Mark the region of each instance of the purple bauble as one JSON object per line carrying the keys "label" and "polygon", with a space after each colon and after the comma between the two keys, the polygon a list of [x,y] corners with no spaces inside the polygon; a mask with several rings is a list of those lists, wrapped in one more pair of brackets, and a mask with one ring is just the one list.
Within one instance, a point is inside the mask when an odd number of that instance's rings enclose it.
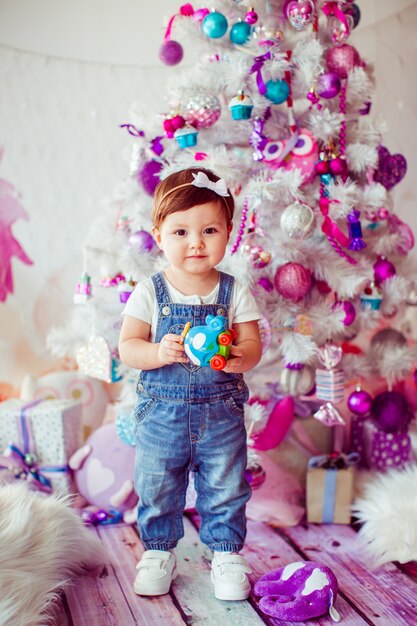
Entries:
{"label": "purple bauble", "polygon": [[343,320],[344,325],[347,326],[351,325],[354,321],[356,317],[356,310],[353,304],[349,301],[336,301],[332,308],[337,309],[343,309],[345,316]]}
{"label": "purple bauble", "polygon": [[319,96],[326,99],[330,99],[336,97],[340,91],[341,87],[341,82],[339,77],[337,73],[331,72],[320,74],[316,83],[316,91]]}
{"label": "purple bauble", "polygon": [[326,56],[326,62],[328,71],[336,74],[339,78],[343,79],[347,78],[349,73],[353,68],[361,65],[362,63],[359,54],[355,48],[349,44],[345,44],[340,46],[336,46],[329,49]]}
{"label": "purple bauble", "polygon": [[148,253],[154,248],[155,242],[151,234],[146,231],[141,229],[133,233],[129,236],[129,245],[137,252],[142,253]]}
{"label": "purple bauble", "polygon": [[289,262],[278,268],[275,275],[275,286],[279,294],[285,298],[297,302],[303,298],[310,290],[312,282],[311,274],[309,270],[300,264],[291,262]]}
{"label": "purple bauble", "polygon": [[138,177],[139,181],[142,185],[145,192],[152,196],[154,194],[156,187],[160,181],[159,174],[162,168],[162,164],[158,161],[154,160],[150,160],[144,164],[138,173]]}
{"label": "purple bauble", "polygon": [[183,49],[180,43],[176,41],[172,40],[166,40],[162,45],[159,50],[159,57],[161,61],[165,64],[169,66],[177,65],[182,60],[183,56]]}
{"label": "purple bauble", "polygon": [[396,270],[394,265],[388,260],[384,256],[380,256],[374,265],[374,281],[377,286],[379,286],[386,280],[396,275]]}
{"label": "purple bauble", "polygon": [[412,417],[412,413],[411,408],[405,397],[401,393],[394,391],[387,391],[379,394],[373,399],[371,409],[371,414],[379,428],[386,432],[392,433],[400,431],[405,431]]}
{"label": "purple bauble", "polygon": [[347,400],[347,404],[351,412],[357,415],[361,415],[362,416],[366,415],[370,412],[372,404],[372,398],[370,394],[359,387],[357,387],[355,391],[350,394]]}

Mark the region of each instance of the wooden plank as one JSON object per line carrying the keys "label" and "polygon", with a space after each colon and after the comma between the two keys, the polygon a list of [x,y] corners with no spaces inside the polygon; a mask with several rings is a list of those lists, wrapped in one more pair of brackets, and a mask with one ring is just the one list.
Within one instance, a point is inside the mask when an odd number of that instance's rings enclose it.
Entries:
{"label": "wooden plank", "polygon": [[210,580],[210,564],[212,552],[201,543],[195,528],[188,519],[184,519],[185,535],[175,550],[178,565],[179,575],[172,587],[172,592],[185,615],[187,624],[206,626],[260,626],[265,623],[258,615],[248,601],[236,602],[219,601],[214,596],[212,584]]}
{"label": "wooden plank", "polygon": [[417,583],[403,573],[393,564],[387,564],[372,570],[363,549],[363,545],[351,527],[342,525],[321,525],[309,524],[280,530],[290,539],[311,559],[315,559],[331,567],[337,577],[344,596],[359,608],[363,615],[367,616],[371,623],[383,626],[417,626]]}
{"label": "wooden plank", "polygon": [[109,557],[101,571],[97,574],[80,577],[74,586],[67,591],[67,599],[74,625],[79,626],[91,626],[91,624],[100,624],[100,626],[132,626],[138,624],[142,626],[154,626],[162,624],[169,624],[173,626],[184,626],[184,622],[171,597],[167,595],[156,598],[147,598],[138,596],[134,594],[132,585],[136,574],[135,566],[143,550],[136,533],[131,527],[123,525],[110,525],[101,527],[97,532],[107,551]]}

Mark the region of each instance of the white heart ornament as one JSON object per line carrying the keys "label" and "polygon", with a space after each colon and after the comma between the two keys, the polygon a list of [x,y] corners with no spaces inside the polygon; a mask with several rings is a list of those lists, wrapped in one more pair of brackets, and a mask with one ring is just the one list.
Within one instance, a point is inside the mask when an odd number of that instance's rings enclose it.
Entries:
{"label": "white heart ornament", "polygon": [[87,469],[87,490],[92,498],[105,491],[115,483],[115,476],[112,470],[104,467],[99,459],[93,458],[90,462]]}

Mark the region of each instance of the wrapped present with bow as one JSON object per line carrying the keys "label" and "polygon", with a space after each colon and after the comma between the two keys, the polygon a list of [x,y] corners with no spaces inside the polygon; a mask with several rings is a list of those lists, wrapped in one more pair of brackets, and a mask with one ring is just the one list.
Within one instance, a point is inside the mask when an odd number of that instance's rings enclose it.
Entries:
{"label": "wrapped present with bow", "polygon": [[344,400],[344,373],[338,366],[342,360],[343,354],[342,348],[330,342],[329,342],[318,349],[318,358],[320,362],[324,367],[316,369],[316,398],[337,404]]}
{"label": "wrapped present with bow", "polygon": [[351,506],[353,495],[354,465],[359,461],[359,455],[356,451],[346,454],[336,452],[329,454],[312,457],[308,463],[306,495],[307,521],[315,523],[322,523],[349,524],[351,516]]}
{"label": "wrapped present with bow", "polygon": [[32,488],[48,493],[55,491],[66,493],[73,491],[71,472],[67,461],[82,444],[81,404],[68,400],[37,400],[27,404],[17,399],[11,399],[0,404],[0,483],[10,482],[16,480],[26,480]]}

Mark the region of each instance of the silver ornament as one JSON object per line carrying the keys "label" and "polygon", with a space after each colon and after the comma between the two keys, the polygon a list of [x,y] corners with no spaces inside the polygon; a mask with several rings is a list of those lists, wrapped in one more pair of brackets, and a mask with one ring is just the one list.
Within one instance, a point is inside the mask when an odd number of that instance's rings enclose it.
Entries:
{"label": "silver ornament", "polygon": [[201,90],[193,94],[189,99],[185,106],[184,114],[183,116],[187,123],[191,124],[197,128],[203,128],[212,126],[219,118],[221,113],[221,105],[219,99],[212,93]]}
{"label": "silver ornament", "polygon": [[315,227],[315,218],[313,210],[306,204],[297,201],[285,208],[282,214],[280,221],[281,229],[290,237],[296,239],[305,239],[312,233]]}

